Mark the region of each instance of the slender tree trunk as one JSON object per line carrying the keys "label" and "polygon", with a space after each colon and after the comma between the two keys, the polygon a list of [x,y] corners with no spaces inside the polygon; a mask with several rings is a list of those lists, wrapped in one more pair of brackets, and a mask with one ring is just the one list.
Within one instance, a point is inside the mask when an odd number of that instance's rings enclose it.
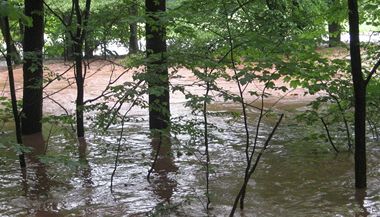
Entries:
{"label": "slender tree trunk", "polygon": [[80,44],[76,44],[75,47],[75,66],[77,91],[76,106],[76,115],[77,133],[77,137],[80,138],[84,137],[84,114],[83,110],[84,104],[84,82],[85,78],[84,78],[82,62],[83,60],[82,50],[82,46]]}
{"label": "slender tree trunk", "polygon": [[355,184],[356,188],[364,188],[367,186],[366,179],[366,111],[366,87],[362,72],[361,63],[360,45],[359,36],[359,17],[357,0],[348,0],[349,18],[350,47],[351,63],[351,70],[353,81],[354,88],[355,108]]}
{"label": "slender tree trunk", "polygon": [[[129,53],[132,54],[136,53],[139,49],[138,44],[138,31],[137,24],[138,23],[134,22],[129,25],[130,32],[129,39]],[[138,15],[138,11],[137,2],[133,2],[130,8],[130,16],[136,16]]]}
{"label": "slender tree trunk", "polygon": [[79,0],[73,0],[74,9],[76,17],[76,31],[74,37],[71,41],[74,41],[75,68],[75,76],[77,88],[76,107],[76,114],[77,136],[80,141],[80,145],[85,143],[84,137],[85,133],[84,124],[84,83],[86,75],[85,71],[83,69],[83,44],[86,38],[86,30],[88,22],[89,14],[90,12],[91,0],[86,0],[85,10],[84,10],[83,14],[80,8]]}
{"label": "slender tree trunk", "polygon": [[94,57],[94,53],[93,42],[92,44],[91,40],[87,39],[89,38],[87,36],[85,39],[85,57],[86,59],[90,59]]}
{"label": "slender tree trunk", "polygon": [[[7,53],[6,57],[6,61],[8,70],[9,82],[10,92],[11,96],[12,108],[16,130],[16,135],[17,143],[21,145],[22,143],[22,136],[20,119],[17,104],[17,100],[13,73],[12,60],[12,46],[10,30],[8,17],[4,17],[3,19],[2,17],[2,22],[4,29],[2,27],[2,33],[5,40]],[[19,154],[19,160],[21,168],[25,168],[26,164],[25,160],[24,153]]]}
{"label": "slender tree trunk", "polygon": [[24,56],[23,73],[24,78],[23,99],[23,107],[21,119],[22,123],[22,133],[24,137],[24,144],[31,146],[35,149],[35,154],[42,154],[44,149],[44,143],[42,137],[42,112],[43,100],[42,96],[43,74],[43,58],[42,51],[44,43],[44,23],[43,4],[43,0],[24,0],[25,10],[25,15],[33,19],[32,26],[25,26],[23,45]]}
{"label": "slender tree trunk", "polygon": [[[328,35],[329,39],[328,44],[329,47],[338,47],[341,42],[341,28],[340,23],[335,19],[331,19],[331,17],[328,21]],[[329,7],[332,8],[341,8],[340,3],[341,5],[340,0],[328,0]],[[335,13],[336,10],[331,10],[331,13]]]}
{"label": "slender tree trunk", "polygon": [[102,43],[103,53],[103,57],[106,61],[107,57],[107,43],[106,39],[103,39]]}
{"label": "slender tree trunk", "polygon": [[23,20],[20,19],[18,20],[19,32],[21,40],[22,41],[23,41],[24,35],[24,25]]}
{"label": "slender tree trunk", "polygon": [[[64,50],[64,60],[66,61],[70,61],[74,60],[74,43],[72,38],[70,34],[70,30],[66,30],[63,36]],[[70,14],[71,12],[67,13],[66,12],[63,16],[63,19],[66,24],[70,24],[72,21],[72,15]]]}
{"label": "slender tree trunk", "polygon": [[[9,22],[9,20],[8,19],[4,17],[5,18],[0,18],[0,28],[3,35],[3,36],[8,35],[6,36],[10,38],[7,38],[9,45],[7,43],[7,52],[9,49],[9,56],[10,54],[12,58],[11,58],[14,62],[15,64],[19,64],[22,62],[21,59],[20,55],[17,49],[10,33]],[[7,25],[9,26],[6,26]],[[8,55],[8,52],[7,53]]]}
{"label": "slender tree trunk", "polygon": [[167,63],[166,53],[167,49],[166,40],[166,26],[160,22],[160,17],[166,10],[166,0],[145,0],[146,8],[146,12],[149,18],[146,24],[146,46],[148,62],[147,65],[147,72],[149,75],[148,81],[149,103],[149,119],[150,129],[164,129],[168,128],[170,121],[170,112],[169,89],[169,83]]}

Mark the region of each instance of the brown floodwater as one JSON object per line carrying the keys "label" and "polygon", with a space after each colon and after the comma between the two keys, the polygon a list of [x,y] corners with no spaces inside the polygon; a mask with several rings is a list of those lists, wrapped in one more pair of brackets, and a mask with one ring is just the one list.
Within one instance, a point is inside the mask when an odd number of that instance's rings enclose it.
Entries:
{"label": "brown floodwater", "polygon": [[[206,203],[205,190],[205,171],[200,160],[206,160],[201,154],[204,150],[201,137],[192,137],[186,133],[173,135],[170,142],[163,143],[149,183],[146,177],[157,149],[157,142],[150,140],[146,110],[137,108],[129,114],[136,119],[125,124],[118,165],[111,190],[110,181],[118,148],[121,126],[113,125],[105,135],[97,131],[88,124],[87,132],[88,152],[86,159],[79,160],[74,136],[65,129],[49,124],[45,126],[46,137],[52,128],[47,149],[47,156],[42,160],[46,164],[30,163],[23,179],[15,154],[9,151],[0,152],[0,216],[176,216],[195,217],[208,215],[204,208]],[[357,191],[354,187],[354,161],[352,153],[343,151],[336,156],[327,141],[302,139],[305,135],[318,129],[295,122],[292,118],[295,112],[302,110],[310,98],[300,98],[303,90],[296,90],[289,94],[277,105],[275,110],[287,113],[284,119],[248,185],[245,211],[237,211],[236,216],[254,217],[277,216],[291,217],[304,216],[380,216],[380,145],[373,138],[369,138],[368,151],[368,186],[367,190]],[[228,216],[235,197],[243,181],[245,161],[244,146],[244,127],[241,121],[219,113],[239,110],[239,104],[213,103],[210,107],[209,123],[216,127],[211,127],[210,140],[211,168],[210,187],[211,209],[208,216]],[[172,112],[178,123],[196,122],[195,126],[201,128],[202,117],[194,114],[184,107],[185,98],[180,94],[172,95]],[[108,80],[112,66],[106,66],[108,71],[103,71],[87,80],[86,97],[90,98],[101,92]],[[52,96],[72,111],[75,92],[75,86],[70,87]],[[263,144],[275,121],[273,117],[264,121],[260,129],[259,144]],[[14,137],[11,125],[6,125],[1,131],[0,143],[7,146]],[[188,71],[183,70],[184,77],[173,81],[178,84],[190,84],[195,80]],[[46,93],[53,93],[70,82],[64,79],[46,88]],[[45,105],[45,113],[61,113],[59,106],[46,100]],[[253,136],[258,113],[254,110],[249,110],[250,130]],[[203,93],[203,89],[194,85],[189,87],[192,92]],[[267,100],[267,106],[276,102],[279,96]],[[63,70],[61,65],[51,65],[54,71]],[[338,146],[342,151],[346,148],[343,141]],[[234,91],[231,83],[222,85]],[[131,79],[131,73],[127,73],[125,79]],[[94,69],[102,65],[99,61]],[[4,84],[2,79],[0,85]]]}

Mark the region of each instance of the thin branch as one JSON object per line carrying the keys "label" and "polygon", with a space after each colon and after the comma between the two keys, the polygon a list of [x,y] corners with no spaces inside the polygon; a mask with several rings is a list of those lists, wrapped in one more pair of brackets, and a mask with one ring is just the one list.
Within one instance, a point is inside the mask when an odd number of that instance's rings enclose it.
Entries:
{"label": "thin branch", "polygon": [[111,181],[110,185],[111,193],[113,192],[113,182],[114,176],[116,172],[118,164],[119,156],[121,148],[121,146],[124,130],[124,120],[128,112],[126,112],[123,117],[121,122],[122,126],[121,131],[119,136],[119,140],[117,150],[116,156],[114,164],[114,168],[112,173],[111,176]]}
{"label": "thin branch", "polygon": [[55,78],[48,81],[43,87],[44,90],[47,86],[48,86],[53,82],[68,72],[75,66],[73,63],[70,67],[60,74],[55,77]]}
{"label": "thin branch", "polygon": [[[263,147],[259,153],[254,164],[250,170],[248,176],[248,178],[250,178],[254,172],[264,152],[267,148],[273,136],[282,120],[284,116],[284,114],[281,114],[281,115],[275,126],[265,142]],[[244,185],[240,190],[234,202],[233,207],[229,215],[229,217],[233,217],[237,207],[239,200],[245,189],[244,190]],[[247,184],[246,182],[245,184]]]}
{"label": "thin branch", "polygon": [[60,20],[61,24],[65,26],[67,28],[68,26],[62,17],[49,6],[50,5],[45,2],[47,1],[43,1],[43,3],[46,7],[54,16]]}
{"label": "thin branch", "polygon": [[[86,100],[84,103],[84,104],[91,103],[101,98],[102,97],[104,97],[108,89],[109,90],[111,86],[111,85],[115,83],[123,76],[128,72],[130,71],[128,70],[126,70],[120,74],[115,80],[111,81],[113,74],[114,71],[112,71],[111,75],[110,75],[108,84],[107,85],[104,89],[100,95],[94,98]],[[133,90],[137,89],[142,82],[144,80],[140,80],[135,86]]]}
{"label": "thin branch", "polygon": [[365,81],[365,86],[368,86],[368,84],[373,76],[376,72],[377,70],[380,66],[380,59],[375,63],[374,67],[373,67]]}
{"label": "thin branch", "polygon": [[326,131],[328,138],[329,141],[331,145],[337,154],[338,152],[339,154],[339,151],[336,147],[334,143],[330,134],[330,132],[326,123],[322,117],[320,117],[320,119],[322,122]]}
{"label": "thin branch", "polygon": [[[54,99],[49,96],[51,95],[47,95],[45,92],[46,96],[45,95],[44,99],[46,98],[50,100],[56,104],[62,109],[63,109],[67,116],[70,116],[70,114],[66,108],[60,103]],[[71,122],[70,121],[70,125],[73,132],[75,132],[75,128]]]}

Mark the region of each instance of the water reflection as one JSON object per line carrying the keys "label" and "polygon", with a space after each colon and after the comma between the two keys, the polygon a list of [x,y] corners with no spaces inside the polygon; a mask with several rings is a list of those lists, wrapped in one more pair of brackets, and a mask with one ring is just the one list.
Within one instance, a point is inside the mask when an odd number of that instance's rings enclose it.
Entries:
{"label": "water reflection", "polygon": [[366,217],[370,215],[370,214],[367,210],[365,206],[365,201],[367,194],[366,189],[356,189],[355,192],[355,199],[358,205],[359,205],[360,211],[359,211],[355,213],[355,217]]}
{"label": "water reflection", "polygon": [[80,137],[79,139],[78,137],[78,148],[79,158],[82,159],[86,159],[87,143],[84,137]]}
{"label": "water reflection", "polygon": [[49,201],[49,193],[51,188],[54,183],[49,177],[47,173],[46,165],[39,161],[37,157],[33,156],[28,158],[28,169],[26,178],[22,180],[22,185],[24,196],[33,202],[37,202],[33,208],[34,209],[27,209],[26,212],[28,215],[39,216],[58,216],[58,203],[53,201]]}
{"label": "water reflection", "polygon": [[[112,196],[109,192],[109,174],[114,162],[115,152],[105,153],[106,145],[96,140],[89,140],[88,145],[92,153],[86,156],[82,152],[81,164],[69,168],[54,162],[48,166],[35,164],[29,166],[27,175],[21,186],[18,163],[0,165],[0,172],[3,176],[0,180],[0,216],[143,216],[147,212],[164,216],[205,216],[201,202],[197,200],[203,192],[204,171],[194,155],[173,156],[172,151],[180,145],[170,143],[170,139],[164,138],[154,167],[150,185],[146,180],[146,168],[147,156],[153,159],[158,149],[159,142],[158,137],[148,141],[148,126],[146,128],[128,131],[128,142],[124,147],[115,187],[117,200],[112,200]],[[337,156],[329,152],[325,152],[315,144],[300,145],[290,143],[288,137],[280,135],[265,154],[256,173],[250,183],[246,210],[236,214],[242,216],[365,216],[370,217],[379,216],[379,168],[380,152],[377,144],[369,145],[368,170],[369,187],[366,192],[355,191],[353,187],[353,155],[349,153],[341,153]],[[211,216],[225,216],[230,210],[231,203],[237,191],[233,186],[238,186],[243,174],[241,169],[243,162],[238,160],[244,158],[240,148],[232,144],[240,143],[240,127],[235,125],[221,143],[211,143],[211,148],[215,172],[212,180],[213,208]],[[60,137],[49,148],[65,146]],[[288,131],[300,131],[289,127]],[[182,138],[177,144],[187,140]]]}
{"label": "water reflection", "polygon": [[80,153],[80,160],[81,164],[78,171],[76,172],[80,173],[77,175],[81,178],[82,182],[82,186],[84,189],[87,195],[83,195],[84,199],[84,210],[83,210],[87,217],[94,213],[92,213],[91,206],[93,203],[93,194],[94,184],[92,180],[92,170],[88,160],[85,156],[84,153]]}
{"label": "water reflection", "polygon": [[175,173],[178,169],[174,163],[173,155],[171,147],[171,142],[169,136],[160,136],[152,139],[151,143],[152,151],[152,156],[158,155],[155,163],[153,166],[153,175],[151,184],[153,188],[153,192],[161,199],[165,202],[170,203],[171,198],[176,187],[177,187],[177,183],[174,177],[170,177],[171,174]]}

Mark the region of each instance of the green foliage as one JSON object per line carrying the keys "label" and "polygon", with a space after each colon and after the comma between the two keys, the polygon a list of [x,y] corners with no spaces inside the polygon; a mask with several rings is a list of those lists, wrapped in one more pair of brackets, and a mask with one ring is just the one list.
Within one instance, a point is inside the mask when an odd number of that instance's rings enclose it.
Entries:
{"label": "green foliage", "polygon": [[[4,124],[9,122],[13,122],[13,116],[12,103],[10,98],[2,96],[0,96],[0,122],[2,122]],[[20,100],[16,102],[19,108],[22,106],[22,101]]]}
{"label": "green foliage", "polygon": [[361,1],[360,8],[361,15],[362,14],[364,14],[364,19],[363,19],[365,24],[377,27],[377,30],[379,30],[380,22],[380,1],[378,0],[372,0],[370,1]]}
{"label": "green foliage", "polygon": [[19,6],[19,3],[14,1],[1,1],[0,6],[0,17],[7,17],[11,20],[20,20],[26,25],[31,26],[32,24],[32,20],[28,17],[23,14],[23,8]]}

